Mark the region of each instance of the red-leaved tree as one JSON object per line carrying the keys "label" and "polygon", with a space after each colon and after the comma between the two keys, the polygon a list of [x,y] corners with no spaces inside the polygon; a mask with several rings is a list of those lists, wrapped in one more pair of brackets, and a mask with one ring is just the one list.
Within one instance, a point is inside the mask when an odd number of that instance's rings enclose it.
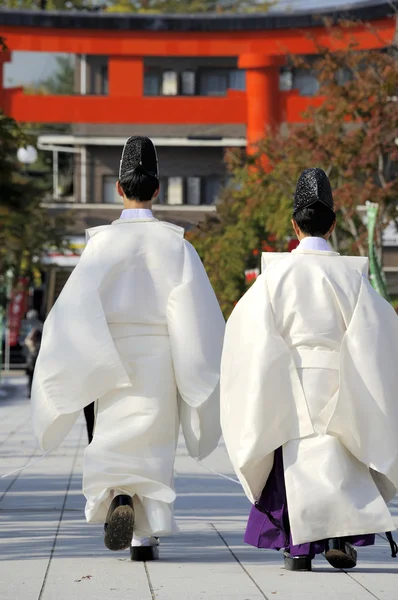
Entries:
{"label": "red-leaved tree", "polygon": [[[216,217],[209,219],[193,232],[191,238],[203,259],[225,314],[229,314],[234,305],[246,288],[244,272],[254,264],[253,250],[260,250],[269,240],[272,248],[287,250],[291,229],[290,221],[293,195],[298,177],[305,168],[319,166],[328,173],[333,186],[339,226],[333,240],[335,248],[342,253],[366,255],[367,239],[362,208],[368,200],[379,204],[379,233],[390,220],[397,218],[398,187],[398,147],[396,143],[398,128],[398,61],[396,48],[392,47],[385,51],[359,51],[353,42],[347,49],[335,53],[319,46],[317,61],[307,68],[316,69],[320,87],[320,95],[325,99],[321,105],[308,111],[304,122],[275,133],[270,132],[258,146],[258,152],[250,157],[241,152],[228,152],[227,165],[232,177],[230,184],[223,192]],[[303,59],[291,60],[302,68],[307,65]],[[348,22],[342,27],[351,27]]]}

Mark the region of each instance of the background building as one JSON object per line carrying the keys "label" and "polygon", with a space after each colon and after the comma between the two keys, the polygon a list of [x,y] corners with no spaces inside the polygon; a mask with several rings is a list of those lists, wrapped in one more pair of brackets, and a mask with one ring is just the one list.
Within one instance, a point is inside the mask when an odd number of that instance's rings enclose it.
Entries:
{"label": "background building", "polygon": [[[39,147],[53,153],[53,196],[46,200],[50,211],[61,213],[72,212],[74,217],[70,233],[74,238],[75,251],[68,257],[49,256],[48,261],[52,268],[47,287],[51,292],[47,304],[48,308],[76,261],[84,242],[84,229],[113,221],[120,214],[120,201],[115,188],[122,146],[129,135],[149,135],[158,147],[162,189],[155,211],[157,216],[188,228],[198,223],[205,214],[216,209],[217,195],[228,179],[223,156],[228,147],[245,147],[263,137],[267,128],[300,121],[306,108],[320,102],[316,73],[289,67],[289,55],[315,56],[317,44],[334,44],[321,18],[328,16],[336,21],[343,16],[359,21],[354,30],[342,31],[342,44],[353,35],[361,49],[390,46],[395,34],[395,20],[391,19],[391,2],[356,3],[349,9],[329,9],[323,14],[314,15],[312,10],[298,12],[274,10],[264,15],[134,15],[78,13],[42,13],[38,11],[0,11],[0,27],[10,51],[37,51],[69,53],[75,55],[74,93],[67,96],[26,94],[23,88],[2,88],[2,68],[10,53],[0,56],[0,107],[9,115],[22,122],[68,125],[68,131],[40,134]],[[391,245],[385,249],[389,278],[398,268],[398,254],[395,231],[388,236]],[[60,183],[59,164],[67,155],[73,165],[73,185],[63,189]]]}

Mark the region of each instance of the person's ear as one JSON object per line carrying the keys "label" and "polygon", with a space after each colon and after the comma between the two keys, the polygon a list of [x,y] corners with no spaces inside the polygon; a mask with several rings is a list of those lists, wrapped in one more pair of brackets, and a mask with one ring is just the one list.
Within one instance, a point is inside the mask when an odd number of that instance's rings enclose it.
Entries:
{"label": "person's ear", "polygon": [[298,239],[300,238],[300,233],[301,233],[299,228],[295,220],[293,218],[291,221],[293,229],[294,229],[295,234]]}
{"label": "person's ear", "polygon": [[160,190],[160,183],[159,185],[153,196],[154,200],[155,199],[159,196]]}
{"label": "person's ear", "polygon": [[117,180],[116,183],[116,189],[119,196],[123,198],[124,197],[124,193],[119,180]]}

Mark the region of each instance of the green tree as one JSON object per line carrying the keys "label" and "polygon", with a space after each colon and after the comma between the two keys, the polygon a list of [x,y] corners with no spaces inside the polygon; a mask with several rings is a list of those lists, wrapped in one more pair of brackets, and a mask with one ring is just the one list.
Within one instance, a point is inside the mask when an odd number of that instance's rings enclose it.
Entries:
{"label": "green tree", "polygon": [[244,271],[253,264],[253,252],[258,253],[270,237],[277,239],[276,248],[286,250],[291,230],[290,222],[293,193],[301,170],[311,166],[319,166],[329,174],[334,190],[339,226],[333,241],[335,246],[341,253],[366,255],[367,251],[367,234],[361,211],[367,200],[379,203],[378,244],[384,226],[393,219],[397,220],[398,176],[398,148],[395,142],[398,129],[398,72],[396,55],[392,52],[358,52],[354,44],[346,50],[335,52],[320,47],[316,68],[324,100],[320,107],[307,111],[305,123],[289,127],[288,132],[269,133],[259,145],[257,153],[252,156],[236,153],[229,154],[228,167],[232,176],[232,187],[224,191],[216,219],[208,219],[190,237],[203,259],[224,311],[227,316],[246,287]]}
{"label": "green tree", "polygon": [[74,57],[69,55],[56,56],[56,64],[55,71],[47,78],[40,81],[30,88],[33,93],[39,93],[57,95],[74,95],[74,82],[75,72]]}
{"label": "green tree", "polygon": [[11,284],[15,283],[21,275],[33,279],[37,274],[41,259],[47,247],[61,248],[65,246],[61,233],[65,225],[64,221],[54,222],[48,215],[47,211],[42,205],[42,200],[46,190],[37,180],[29,176],[17,162],[17,152],[20,147],[34,143],[34,139],[27,137],[17,123],[12,119],[0,112],[0,288],[2,292],[0,298],[0,308],[6,305],[5,290],[9,272],[11,276]]}
{"label": "green tree", "polygon": [[230,183],[222,192],[217,209],[217,215],[208,216],[194,231],[189,233],[187,237],[194,244],[204,263],[224,315],[228,317],[233,307],[247,288],[245,270],[260,268],[261,252],[284,249],[283,242],[278,242],[274,233],[268,226],[267,222],[270,211],[269,205],[258,197],[260,191],[269,183],[269,174],[263,169],[257,170],[257,157],[247,157],[243,152],[230,150],[226,156],[227,167],[232,176]]}

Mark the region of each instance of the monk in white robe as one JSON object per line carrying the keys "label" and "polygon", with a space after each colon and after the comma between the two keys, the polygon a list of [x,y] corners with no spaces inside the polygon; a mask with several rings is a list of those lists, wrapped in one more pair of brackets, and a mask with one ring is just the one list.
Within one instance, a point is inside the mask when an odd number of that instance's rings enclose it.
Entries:
{"label": "monk in white robe", "polygon": [[326,174],[321,169],[308,169],[300,178],[295,197],[293,225],[301,244],[292,254],[263,254],[263,273],[237,305],[228,323],[222,361],[221,390],[221,418],[224,437],[231,460],[248,498],[253,504],[245,536],[246,543],[263,548],[285,549],[285,567],[294,570],[310,570],[314,554],[324,552],[333,567],[351,568],[356,565],[356,546],[373,544],[375,532],[396,529],[386,503],[395,495],[398,484],[398,368],[398,318],[390,304],[376,293],[367,280],[368,262],[365,258],[339,256],[327,242],[335,226],[332,191]]}
{"label": "monk in white robe", "polygon": [[203,458],[216,448],[221,434],[219,415],[219,373],[225,324],[217,301],[202,264],[194,248],[186,241],[182,228],[153,218],[151,205],[159,190],[158,168],[155,148],[149,138],[129,138],[123,154],[117,188],[126,206],[121,219],[108,226],[103,226],[87,231],[88,242],[80,260],[45,323],[41,350],[36,367],[32,394],[33,426],[42,449],[47,452],[61,443],[84,408],[94,401],[96,418],[93,441],[85,450],[83,488],[87,500],[86,516],[89,523],[105,523],[105,543],[110,550],[120,550],[132,545],[131,556],[135,561],[157,558],[157,537],[178,531],[172,510],[174,501],[173,470],[180,422],[190,456]]}

